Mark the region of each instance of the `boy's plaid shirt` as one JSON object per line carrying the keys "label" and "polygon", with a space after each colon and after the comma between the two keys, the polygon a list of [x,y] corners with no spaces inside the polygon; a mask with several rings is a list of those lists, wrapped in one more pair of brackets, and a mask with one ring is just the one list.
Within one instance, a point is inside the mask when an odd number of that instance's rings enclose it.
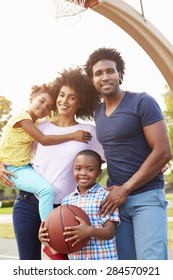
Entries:
{"label": "boy's plaid shirt", "polygon": [[[68,204],[75,205],[79,207],[87,213],[90,219],[92,226],[96,228],[103,227],[105,222],[108,220],[115,222],[118,225],[120,221],[118,208],[111,216],[108,215],[103,218],[100,213],[101,208],[101,204],[104,199],[108,193],[105,188],[96,183],[93,187],[83,194],[79,193],[78,188],[73,192],[67,196],[63,199],[62,204]],[[93,237],[92,236],[86,246],[79,251],[68,255],[69,259],[74,260],[99,260],[118,259],[116,247],[116,238],[109,240],[101,240]]]}

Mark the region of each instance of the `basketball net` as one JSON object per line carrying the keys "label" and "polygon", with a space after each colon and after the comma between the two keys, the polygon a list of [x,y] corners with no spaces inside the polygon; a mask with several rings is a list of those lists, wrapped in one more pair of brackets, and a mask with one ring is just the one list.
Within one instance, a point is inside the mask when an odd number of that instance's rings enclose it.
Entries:
{"label": "basketball net", "polygon": [[81,17],[81,13],[87,9],[84,7],[86,0],[54,0],[55,6],[55,17],[57,22],[59,26],[64,27],[72,27],[78,23]]}

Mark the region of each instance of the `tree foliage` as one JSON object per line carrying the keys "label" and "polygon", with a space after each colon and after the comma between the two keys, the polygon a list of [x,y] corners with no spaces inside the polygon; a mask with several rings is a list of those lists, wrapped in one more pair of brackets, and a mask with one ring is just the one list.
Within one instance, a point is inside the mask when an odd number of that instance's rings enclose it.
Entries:
{"label": "tree foliage", "polygon": [[[170,140],[172,152],[173,155],[173,91],[171,91],[171,89],[167,87],[166,90],[167,91],[163,94],[164,100],[166,107],[163,113],[165,117],[169,131]],[[173,179],[173,171],[172,164],[170,165],[171,175],[171,182]],[[171,163],[173,163],[173,160],[171,160]]]}
{"label": "tree foliage", "polygon": [[5,125],[9,119],[11,115],[10,112],[11,112],[11,108],[12,102],[7,99],[3,96],[0,96],[0,135],[2,134],[2,130]]}
{"label": "tree foliage", "polygon": [[166,118],[168,125],[172,125],[173,127],[173,91],[172,93],[171,89],[167,88],[167,91],[163,94],[166,107],[165,112],[164,110],[164,114]]}
{"label": "tree foliage", "polygon": [[173,147],[173,91],[172,93],[171,89],[167,89],[167,91],[163,94],[166,107],[166,108],[163,113],[166,119],[167,124],[169,129],[170,138],[172,149]]}

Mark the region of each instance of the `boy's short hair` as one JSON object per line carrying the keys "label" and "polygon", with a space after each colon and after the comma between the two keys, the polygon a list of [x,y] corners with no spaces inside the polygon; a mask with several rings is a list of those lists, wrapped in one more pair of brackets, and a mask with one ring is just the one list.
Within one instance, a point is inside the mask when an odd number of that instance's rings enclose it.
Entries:
{"label": "boy's short hair", "polygon": [[88,150],[83,150],[76,154],[78,155],[75,156],[75,160],[79,155],[87,155],[92,157],[95,158],[98,164],[98,167],[101,168],[102,162],[101,156],[96,152],[92,150],[86,149]]}

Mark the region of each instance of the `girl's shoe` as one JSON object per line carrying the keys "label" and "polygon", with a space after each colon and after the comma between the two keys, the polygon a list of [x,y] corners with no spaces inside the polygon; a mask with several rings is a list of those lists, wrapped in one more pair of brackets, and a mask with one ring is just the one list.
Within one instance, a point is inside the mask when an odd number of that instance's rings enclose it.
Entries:
{"label": "girl's shoe", "polygon": [[58,253],[53,253],[48,245],[46,245],[43,249],[44,254],[47,256],[52,260],[68,260],[68,258],[66,254],[59,253],[57,252]]}

